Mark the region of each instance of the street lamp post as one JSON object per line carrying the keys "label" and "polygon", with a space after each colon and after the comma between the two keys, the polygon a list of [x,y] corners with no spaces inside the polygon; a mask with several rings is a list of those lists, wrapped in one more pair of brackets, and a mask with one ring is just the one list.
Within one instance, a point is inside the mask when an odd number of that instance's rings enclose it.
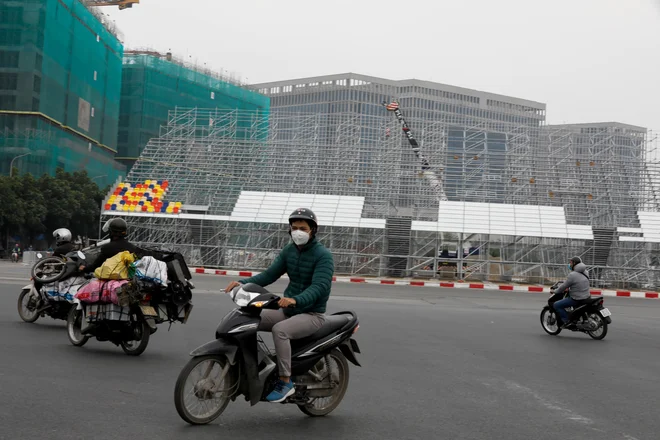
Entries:
{"label": "street lamp post", "polygon": [[27,156],[32,154],[30,152],[14,157],[10,163],[10,170],[9,177],[12,177],[13,171],[13,164],[15,160],[21,157]]}
{"label": "street lamp post", "polygon": [[[32,154],[29,152],[24,154],[14,157],[10,163],[10,171],[9,176],[11,179],[13,172],[13,164],[15,160],[21,157],[27,156]],[[7,250],[9,253],[9,230],[7,230],[6,242],[7,246]]]}

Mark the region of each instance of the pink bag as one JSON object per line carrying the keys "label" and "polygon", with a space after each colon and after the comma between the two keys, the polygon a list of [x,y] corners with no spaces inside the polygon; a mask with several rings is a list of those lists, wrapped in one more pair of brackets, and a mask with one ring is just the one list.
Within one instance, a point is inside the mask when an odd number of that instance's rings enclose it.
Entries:
{"label": "pink bag", "polygon": [[109,303],[118,304],[117,291],[124,285],[128,283],[128,280],[109,280],[107,281],[94,279],[90,282],[78,290],[78,291],[74,297],[85,303]]}

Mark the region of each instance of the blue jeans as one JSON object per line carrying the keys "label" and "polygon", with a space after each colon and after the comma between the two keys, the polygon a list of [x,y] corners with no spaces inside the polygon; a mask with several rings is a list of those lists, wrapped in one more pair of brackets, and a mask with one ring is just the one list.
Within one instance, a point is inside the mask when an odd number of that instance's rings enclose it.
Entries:
{"label": "blue jeans", "polygon": [[553,306],[556,311],[561,318],[564,324],[568,322],[568,315],[565,308],[570,307],[575,307],[581,303],[575,300],[570,297],[563,299],[558,301],[553,304]]}

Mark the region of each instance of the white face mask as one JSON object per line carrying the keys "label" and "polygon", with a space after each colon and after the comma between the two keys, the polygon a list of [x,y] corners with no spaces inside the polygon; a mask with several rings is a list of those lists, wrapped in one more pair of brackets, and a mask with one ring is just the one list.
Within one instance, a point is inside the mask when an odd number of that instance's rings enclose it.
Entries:
{"label": "white face mask", "polygon": [[295,244],[300,246],[305,244],[309,241],[310,235],[307,233],[303,231],[297,230],[295,230],[291,232],[291,236]]}

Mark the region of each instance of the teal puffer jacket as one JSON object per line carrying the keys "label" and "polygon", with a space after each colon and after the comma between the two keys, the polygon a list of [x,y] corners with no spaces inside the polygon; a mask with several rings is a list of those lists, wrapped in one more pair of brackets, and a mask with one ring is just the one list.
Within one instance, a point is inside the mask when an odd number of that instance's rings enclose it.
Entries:
{"label": "teal puffer jacket", "polygon": [[330,293],[334,270],[334,261],[331,252],[314,238],[300,249],[293,243],[287,244],[276,258],[268,269],[257,275],[239,281],[244,284],[253,283],[264,287],[273,283],[286,273],[290,281],[284,293],[284,297],[296,299],[296,306],[284,309],[284,313],[289,316],[308,312],[325,313],[327,303]]}

